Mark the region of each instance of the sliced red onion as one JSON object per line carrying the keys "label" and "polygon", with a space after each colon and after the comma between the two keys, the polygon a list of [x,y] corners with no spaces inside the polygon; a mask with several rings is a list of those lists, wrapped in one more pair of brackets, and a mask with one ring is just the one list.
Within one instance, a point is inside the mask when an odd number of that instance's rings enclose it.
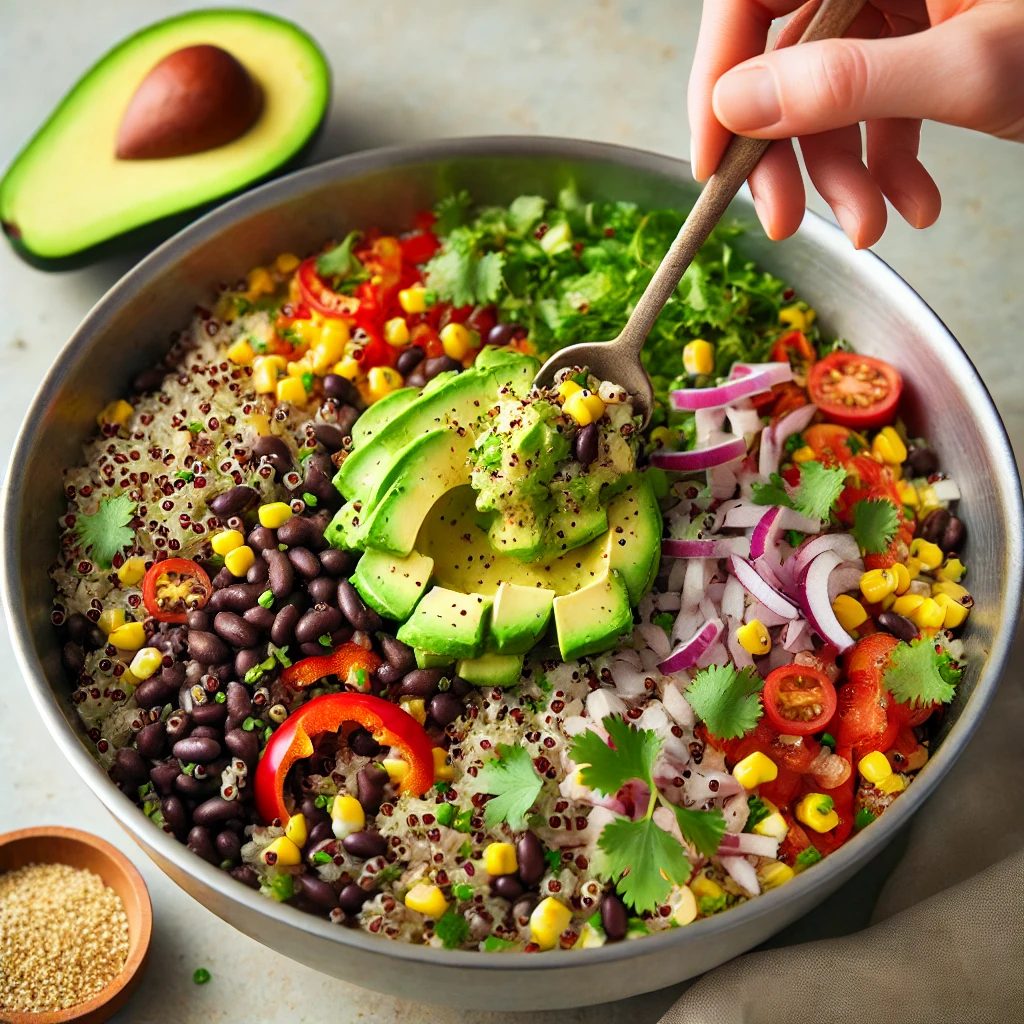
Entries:
{"label": "sliced red onion", "polygon": [[755,619],[762,622],[766,627],[771,628],[777,626],[782,626],[793,620],[777,614],[757,601],[753,601],[747,608],[745,615],[745,621],[749,622]]}
{"label": "sliced red onion", "polygon": [[724,626],[720,619],[713,619],[706,622],[694,635],[684,642],[665,660],[658,665],[659,670],[665,674],[669,674],[693,667],[704,653],[716,643],[723,632]]}
{"label": "sliced red onion", "polygon": [[754,565],[739,556],[733,555],[729,559],[729,569],[751,596],[776,614],[788,619],[796,618],[799,614],[799,609],[758,573]]}
{"label": "sliced red onion", "polygon": [[728,557],[732,550],[727,539],[723,538],[718,539],[686,540],[667,539],[662,541],[662,556],[672,558],[717,558]]}
{"label": "sliced red onion", "polygon": [[[742,367],[747,371],[737,376],[732,376],[725,384],[709,388],[690,388],[672,391],[670,397],[675,408],[693,411],[727,406],[739,400],[768,390],[776,384],[792,380],[791,364],[787,363],[768,363]],[[737,373],[738,368],[734,366],[733,374]]]}
{"label": "sliced red onion", "polygon": [[709,446],[688,451],[656,451],[651,456],[651,463],[661,469],[686,472],[710,469],[743,457],[747,451],[746,441],[742,438],[731,438]]}
{"label": "sliced red onion", "polygon": [[735,576],[729,576],[725,584],[720,604],[722,613],[726,618],[742,620],[745,606],[743,587]]}
{"label": "sliced red onion", "polygon": [[726,415],[726,410],[722,408],[698,410],[695,415],[695,432],[698,445],[705,445],[714,434],[723,431]]}
{"label": "sliced red onion", "polygon": [[854,561],[860,558],[860,551],[856,541],[850,533],[834,532],[810,537],[804,540],[785,564],[793,580],[798,580],[806,566],[818,555],[826,551],[834,551],[843,562]]}
{"label": "sliced red onion", "polygon": [[659,625],[649,622],[643,622],[638,625],[636,630],[650,649],[654,650],[662,658],[667,657],[672,649],[666,633]]}
{"label": "sliced red onion", "polygon": [[755,527],[765,513],[767,506],[739,501],[726,512],[723,523],[725,528],[747,529]]}
{"label": "sliced red onion", "polygon": [[732,497],[736,492],[738,481],[737,466],[741,464],[736,459],[729,463],[711,468],[707,472],[709,494],[714,499],[727,499]]}
{"label": "sliced red onion", "polygon": [[725,524],[725,519],[728,513],[734,508],[744,503],[739,498],[722,501],[714,511],[715,518],[712,527],[712,531],[717,533]]}
{"label": "sliced red onion", "polygon": [[768,836],[745,832],[740,834],[727,833],[722,836],[718,850],[718,856],[735,855],[749,855],[773,858],[777,856],[779,844],[778,840]]}
{"label": "sliced red onion", "polygon": [[755,561],[769,553],[774,553],[777,533],[784,509],[780,506],[772,506],[767,509],[759,520],[751,535],[750,556]]}
{"label": "sliced red onion", "polygon": [[705,560],[695,560],[688,563],[682,590],[682,598],[681,605],[682,609],[695,609],[699,604],[706,591],[714,571],[714,564]]}
{"label": "sliced red onion", "polygon": [[857,590],[864,571],[864,564],[859,558],[856,562],[843,562],[830,574],[828,582],[829,603],[834,602],[839,595]]}
{"label": "sliced red onion", "polygon": [[755,868],[743,856],[719,856],[719,862],[724,869],[743,890],[753,897],[760,894],[760,885]]}
{"label": "sliced red onion", "polygon": [[812,560],[802,573],[797,585],[803,610],[812,627],[821,639],[835,646],[841,654],[854,645],[854,640],[840,625],[831,606],[828,586],[829,576],[842,563],[835,551],[825,551]]}
{"label": "sliced red onion", "polygon": [[728,623],[727,646],[732,661],[736,667],[742,669],[754,666],[753,656],[742,646],[737,637],[736,630],[741,623],[736,619],[730,619]]}
{"label": "sliced red onion", "polygon": [[730,406],[726,408],[725,413],[733,433],[740,436],[755,435],[765,429],[765,423],[756,409],[749,407]]}
{"label": "sliced red onion", "polygon": [[696,665],[697,669],[701,670],[713,665],[727,665],[730,661],[729,653],[723,638],[721,638],[700,657]]}
{"label": "sliced red onion", "polygon": [[793,654],[813,649],[813,641],[811,635],[812,630],[809,622],[805,619],[790,621],[783,629],[781,639],[783,649]]}
{"label": "sliced red onion", "polygon": [[744,789],[730,773],[715,770],[699,771],[691,769],[691,776],[685,780],[683,788],[687,805],[700,805],[713,798],[724,798],[744,791]]}

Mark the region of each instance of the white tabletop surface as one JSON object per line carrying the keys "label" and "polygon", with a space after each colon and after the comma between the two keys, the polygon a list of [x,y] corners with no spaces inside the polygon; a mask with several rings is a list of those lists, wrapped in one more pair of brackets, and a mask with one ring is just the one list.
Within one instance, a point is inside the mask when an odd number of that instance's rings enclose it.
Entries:
{"label": "white tabletop surface", "polygon": [[[334,100],[330,123],[311,160],[379,145],[455,135],[530,133],[585,137],[686,156],[688,147],[684,89],[700,19],[698,0],[515,0],[500,4],[477,0],[384,0],[372,4],[266,0],[260,5],[293,18],[317,36],[334,68]],[[0,684],[0,830],[57,822],[101,834],[125,851],[146,876],[154,903],[155,927],[149,972],[115,1024],[298,1022],[406,1021],[427,1024],[512,1021],[510,1015],[418,1006],[321,976],[231,929],[172,884],[131,842],[68,765],[44,730],[15,669],[9,636],[1,630],[0,663],[7,668]],[[1024,452],[1024,389],[1020,384],[1020,335],[1024,318],[1020,239],[1024,236],[1024,148],[939,126],[926,126],[922,154],[944,193],[945,210],[937,226],[922,235],[895,220],[876,250],[922,294],[959,338],[991,389],[1018,453]],[[112,44],[146,23],[189,8],[168,0],[35,0],[31,2],[5,2],[0,37],[0,166],[5,166],[74,80]],[[29,268],[0,242],[0,464],[6,467],[16,430],[40,379],[85,312],[132,262],[116,258],[81,271],[51,275]],[[530,1016],[538,1022],[655,1022],[677,992],[669,990],[605,1007]],[[799,938],[819,936],[834,926],[837,908],[863,903],[839,897],[829,913],[817,912],[800,925]],[[207,966],[214,978],[202,988],[191,983],[192,971]]]}

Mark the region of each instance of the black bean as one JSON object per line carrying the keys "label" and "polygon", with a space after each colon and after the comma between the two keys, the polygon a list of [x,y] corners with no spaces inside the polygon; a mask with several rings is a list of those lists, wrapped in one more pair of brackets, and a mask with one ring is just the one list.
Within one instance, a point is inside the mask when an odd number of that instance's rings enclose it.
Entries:
{"label": "black bean", "polygon": [[181,772],[178,762],[172,761],[156,765],[151,768],[149,774],[150,779],[158,793],[166,796],[172,792],[174,781]]}
{"label": "black bean", "polygon": [[292,547],[286,553],[288,559],[299,574],[307,580],[313,580],[320,574],[321,566],[318,557],[305,547]]}
{"label": "black bean", "polygon": [[180,662],[163,668],[160,673],[160,678],[167,686],[175,689],[179,689],[186,679],[186,666]]}
{"label": "black bean", "polygon": [[115,759],[115,771],[118,777],[131,786],[136,787],[143,784],[148,780],[150,767],[140,752],[133,748],[127,747],[118,750]]}
{"label": "black bean", "polygon": [[69,638],[74,642],[84,647],[87,643],[92,628],[92,624],[88,618],[82,614],[76,612],[69,616],[65,624]]}
{"label": "black bean", "polygon": [[200,798],[209,795],[214,786],[211,780],[201,780],[183,772],[174,779],[175,790],[189,798]]}
{"label": "black bean", "polygon": [[361,756],[374,757],[381,751],[381,746],[365,728],[360,727],[350,732],[347,738],[348,744],[353,752]]}
{"label": "black bean", "polygon": [[353,567],[353,558],[348,552],[333,548],[328,548],[318,555],[323,571],[332,576],[336,577],[348,575]]}
{"label": "black bean", "polygon": [[397,688],[398,695],[406,696],[428,698],[434,695],[444,674],[441,669],[414,669],[403,676]]}
{"label": "black bean", "polygon": [[517,334],[521,329],[518,325],[509,323],[498,324],[491,328],[487,335],[486,342],[488,345],[499,346],[503,346],[507,345],[514,340]]}
{"label": "black bean", "polygon": [[234,678],[235,675],[233,659],[210,668],[210,674],[214,675],[220,683],[226,683]]}
{"label": "black bean", "polygon": [[233,681],[228,683],[225,692],[225,703],[229,714],[232,718],[243,719],[253,714],[253,705],[248,690],[241,683]]}
{"label": "black bean", "polygon": [[333,604],[337,597],[337,588],[336,581],[326,576],[321,576],[311,580],[307,585],[307,591],[314,604]]}
{"label": "black bean", "polygon": [[260,629],[245,620],[235,612],[222,611],[217,613],[214,620],[214,630],[223,639],[237,648],[246,648],[255,646],[260,638]]}
{"label": "black bean", "polygon": [[927,447],[915,447],[910,448],[904,464],[905,476],[910,477],[928,477],[937,472],[939,465],[938,458],[935,452]]}
{"label": "black bean", "polygon": [[188,848],[205,860],[214,865],[219,864],[219,858],[207,828],[197,825],[192,828],[188,834],[187,844]]}
{"label": "black bean", "polygon": [[423,348],[414,345],[402,352],[399,356],[396,362],[396,368],[401,375],[405,378],[417,368],[423,361],[426,354]]}
{"label": "black bean", "polygon": [[389,777],[387,772],[379,762],[371,761],[357,773],[357,798],[366,813],[375,814],[379,811],[384,795],[384,788],[388,781]]}
{"label": "black bean", "polygon": [[325,394],[329,397],[338,399],[346,404],[357,404],[360,400],[359,393],[353,384],[347,379],[338,374],[326,374],[322,380],[322,386]]}
{"label": "black bean", "polygon": [[241,841],[238,835],[230,830],[226,829],[216,834],[215,845],[221,860],[228,860],[234,864],[239,862],[241,858]]}
{"label": "black bean", "polygon": [[519,876],[525,885],[532,887],[538,884],[546,872],[546,865],[543,846],[537,836],[531,831],[527,830],[516,840],[516,852]]}
{"label": "black bean", "polygon": [[188,824],[188,815],[184,804],[179,796],[172,794],[164,797],[161,803],[161,812],[166,823],[175,831],[185,828]]}
{"label": "black bean", "polygon": [[290,547],[305,545],[311,538],[315,531],[310,519],[302,516],[294,516],[287,522],[277,529],[277,541]]}
{"label": "black bean", "polygon": [[306,819],[308,826],[320,821],[330,821],[330,816],[326,808],[317,806],[316,801],[316,797],[312,795],[306,795],[301,801],[299,805],[299,809]]}
{"label": "black bean", "polygon": [[596,423],[590,423],[579,431],[575,439],[574,448],[575,459],[584,467],[589,466],[598,455],[599,428]]}
{"label": "black bean", "polygon": [[212,725],[197,725],[190,734],[190,737],[197,738],[210,738],[219,742],[222,737],[222,732]]}
{"label": "black bean", "polygon": [[328,635],[343,624],[343,619],[340,611],[330,606],[317,606],[304,614],[296,625],[294,631],[296,640],[301,644],[315,643],[320,636]]}
{"label": "black bean", "polygon": [[513,906],[512,911],[513,918],[517,923],[522,920],[528,919],[539,902],[537,896],[533,894],[528,894],[519,899]]}
{"label": "black bean", "polygon": [[198,825],[208,825],[219,824],[238,816],[239,810],[237,802],[225,800],[218,795],[199,804],[193,811],[193,822]]}
{"label": "black bean", "polygon": [[422,372],[428,381],[432,379],[441,373],[453,371],[461,371],[463,368],[461,363],[453,358],[446,355],[425,359],[422,365]]}
{"label": "black bean", "polygon": [[887,609],[878,615],[876,621],[879,628],[908,643],[916,638],[919,631],[917,626],[909,618]]}
{"label": "black bean", "polygon": [[264,551],[276,551],[278,542],[276,538],[275,530],[259,525],[250,530],[247,540],[247,544],[255,550]]}
{"label": "black bean", "polygon": [[331,502],[340,497],[339,493],[332,483],[332,479],[336,470],[331,457],[325,453],[316,453],[308,459],[305,466],[303,486],[305,490],[310,492],[322,502]]}
{"label": "black bean", "polygon": [[163,722],[158,721],[150,723],[140,730],[136,737],[136,745],[139,752],[146,758],[155,759],[164,755],[166,748],[166,730]]}
{"label": "black bean", "polygon": [[382,620],[376,612],[366,606],[358,592],[348,579],[341,579],[338,584],[338,606],[354,628],[368,632],[375,632],[382,627]]}
{"label": "black bean", "polygon": [[333,887],[328,883],[313,874],[307,873],[298,878],[301,894],[311,902],[323,908],[332,909],[338,906],[338,896]]}
{"label": "black bean", "polygon": [[921,526],[920,535],[926,542],[938,543],[943,537],[952,517],[945,508],[937,508],[932,510],[924,520]]}
{"label": "black bean", "polygon": [[220,726],[225,720],[228,713],[226,704],[213,701],[206,704],[194,707],[192,713],[193,720],[197,725],[206,726]]}
{"label": "black bean", "polygon": [[349,626],[345,625],[333,631],[330,635],[332,646],[336,647],[354,640],[355,632]]}
{"label": "black bean", "polygon": [[259,889],[260,885],[259,877],[253,868],[248,865],[242,865],[231,869],[230,874],[233,878],[252,889]]}
{"label": "black bean", "polygon": [[466,697],[477,688],[471,683],[459,676],[454,676],[451,680],[450,692],[460,697]]}
{"label": "black bean", "polygon": [[388,663],[404,672],[408,672],[415,668],[415,658],[413,649],[389,634],[381,634],[379,638],[381,651]]}
{"label": "black bean", "polygon": [[220,569],[213,577],[211,583],[214,591],[219,591],[227,587],[231,586],[236,577],[225,567]]}
{"label": "black bean", "polygon": [[405,673],[402,669],[385,662],[375,670],[374,676],[379,686],[383,688],[398,683]]}
{"label": "black bean", "polygon": [[272,609],[257,604],[244,612],[242,616],[244,620],[261,630],[269,630],[271,627],[276,616]]}
{"label": "black bean", "polygon": [[314,435],[317,441],[324,446],[327,450],[332,452],[340,450],[344,445],[346,435],[335,423],[316,423],[314,427]]}
{"label": "black bean", "polygon": [[188,628],[203,631],[210,631],[212,624],[212,616],[205,610],[197,609],[188,612],[186,620]]}
{"label": "black bean", "polygon": [[252,584],[266,584],[269,578],[269,569],[264,559],[258,558],[246,573],[246,582]]}
{"label": "black bean", "polygon": [[177,693],[179,686],[167,685],[160,675],[154,675],[140,684],[133,693],[139,707],[148,710],[156,707],[160,707],[169,702]]}
{"label": "black bean", "polygon": [[298,648],[299,655],[303,658],[322,656],[328,653],[328,649],[324,646],[314,641],[303,643],[298,644]]}
{"label": "black bean", "polygon": [[517,876],[513,874],[509,874],[496,877],[491,884],[491,891],[496,896],[515,903],[525,892],[525,888]]}
{"label": "black bean", "polygon": [[405,381],[405,386],[420,389],[425,387],[427,380],[422,368],[422,363],[421,366],[408,376]]}
{"label": "black bean", "polygon": [[203,631],[189,631],[188,640],[189,653],[192,659],[202,664],[209,665],[221,664],[233,656],[229,646],[215,634]]}
{"label": "black bean", "polygon": [[281,647],[289,643],[293,636],[295,626],[301,618],[301,610],[293,604],[286,604],[276,615],[271,631],[271,640],[276,646]]}
{"label": "black bean", "polygon": [[165,724],[166,731],[169,738],[172,742],[176,741],[188,735],[192,728],[193,722],[190,714],[180,709],[171,713]]}
{"label": "black bean", "polygon": [[82,647],[73,641],[69,641],[62,646],[62,662],[65,669],[73,679],[77,679],[78,675],[84,667],[85,663],[85,653]]}
{"label": "black bean", "polygon": [[259,597],[266,589],[265,585],[261,584],[236,583],[213,594],[207,606],[208,611],[212,612],[229,611],[242,614],[256,603]]}
{"label": "black bean", "polygon": [[354,915],[358,913],[362,906],[375,893],[366,891],[354,881],[344,886],[338,895],[338,904],[348,915]]}
{"label": "black bean", "polygon": [[247,731],[241,728],[233,728],[225,734],[225,745],[230,753],[235,757],[245,762],[250,771],[255,767],[259,753],[259,738],[255,731]]}
{"label": "black bean", "polygon": [[333,829],[331,821],[328,819],[318,821],[312,826],[309,832],[306,846],[311,847],[333,837]]}
{"label": "black bean", "polygon": [[187,763],[199,763],[206,764],[215,760],[221,755],[221,745],[216,740],[206,737],[198,737],[194,738],[190,736],[175,742],[171,752],[181,761]]}
{"label": "black bean", "polygon": [[465,706],[463,702],[449,690],[435,694],[429,701],[428,709],[429,713],[442,727],[446,727],[464,714]]}
{"label": "black bean", "polygon": [[266,461],[275,469],[275,475],[278,479],[292,469],[292,455],[288,446],[281,438],[271,435],[261,435],[253,445],[252,454],[261,462]]}
{"label": "black bean", "polygon": [[949,521],[943,534],[938,543],[944,553],[961,552],[966,541],[967,532],[965,524],[958,517],[952,516]]}
{"label": "black bean", "polygon": [[269,581],[274,597],[279,600],[286,598],[290,595],[294,587],[294,568],[286,555],[282,552],[276,550],[267,552],[265,556],[269,566]]}
{"label": "black bean", "polygon": [[346,404],[337,409],[337,426],[344,436],[351,436],[353,427],[361,414],[360,410],[351,404]]}
{"label": "black bean", "polygon": [[134,378],[131,386],[134,393],[143,394],[155,391],[160,390],[165,376],[165,371],[157,367],[153,367],[142,371]]}
{"label": "black bean", "polygon": [[342,841],[343,848],[353,856],[365,860],[384,855],[387,850],[387,841],[379,832],[370,830],[362,830],[346,836]]}
{"label": "black bean", "polygon": [[610,892],[604,895],[600,909],[602,925],[609,941],[615,942],[623,940],[628,930],[628,914],[622,901],[614,894]]}
{"label": "black bean", "polygon": [[260,500],[259,494],[254,488],[244,485],[237,485],[215,496],[209,503],[210,511],[221,519],[226,519],[232,516],[238,516],[254,507]]}

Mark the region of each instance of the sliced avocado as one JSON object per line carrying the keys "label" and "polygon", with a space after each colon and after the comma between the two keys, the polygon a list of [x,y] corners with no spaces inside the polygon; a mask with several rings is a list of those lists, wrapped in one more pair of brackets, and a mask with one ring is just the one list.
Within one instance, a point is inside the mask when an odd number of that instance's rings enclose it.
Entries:
{"label": "sliced avocado", "polygon": [[556,597],[552,605],[560,652],[564,661],[571,661],[589,654],[599,653],[615,645],[620,635],[631,632],[633,620],[627,587],[618,573],[608,572],[603,578],[587,585],[572,593]]}
{"label": "sliced avocado", "polygon": [[456,670],[458,675],[474,685],[501,687],[517,685],[521,680],[524,657],[521,653],[517,655],[485,653],[476,658],[458,660]]}
{"label": "sliced avocado", "polygon": [[545,528],[545,554],[556,556],[579,547],[604,534],[608,528],[608,514],[604,508],[590,508],[576,512],[566,511],[556,511],[549,518]]}
{"label": "sliced avocado", "polygon": [[613,499],[608,508],[608,530],[607,537],[608,567],[620,573],[628,591],[631,603],[635,606],[653,584],[660,562],[662,530],[662,519],[653,483],[646,472],[637,475],[631,485]]}
{"label": "sliced avocado", "polygon": [[407,557],[399,557],[380,551],[366,550],[360,558],[351,581],[368,605],[385,617],[402,622],[411,615],[416,605],[426,591],[433,567],[433,559],[414,552]]}
{"label": "sliced avocado", "polygon": [[457,658],[474,658],[482,653],[491,600],[479,594],[458,592],[435,586],[421,600],[409,619],[401,626],[396,635],[398,639],[412,647]]}
{"label": "sliced avocado", "polygon": [[418,389],[409,387],[398,389],[375,402],[358,418],[352,429],[353,449],[362,446],[384,425],[406,408],[419,394]]}
{"label": "sliced avocado", "polygon": [[455,657],[448,655],[443,655],[437,654],[417,648],[414,652],[417,667],[422,669],[445,668],[455,664]]}
{"label": "sliced avocado", "polygon": [[498,654],[523,654],[530,650],[544,634],[551,616],[554,591],[538,587],[530,587],[509,583],[501,583],[498,588],[493,604],[490,632],[491,645]]}
{"label": "sliced avocado", "polygon": [[[77,82],[18,156],[0,183],[0,221],[10,241],[26,260],[46,269],[63,269],[102,255],[114,240],[127,244],[154,241],[181,227],[197,210],[286,168],[309,143],[324,120],[331,93],[329,68],[315,42],[296,25],[267,13],[240,9],[210,9],[185,13],[153,24],[116,45]],[[263,107],[254,125],[231,142],[187,155],[158,159],[118,159],[114,153],[122,117],[140,84],[160,61],[177,51],[201,44],[214,44],[238,60],[262,89]]]}

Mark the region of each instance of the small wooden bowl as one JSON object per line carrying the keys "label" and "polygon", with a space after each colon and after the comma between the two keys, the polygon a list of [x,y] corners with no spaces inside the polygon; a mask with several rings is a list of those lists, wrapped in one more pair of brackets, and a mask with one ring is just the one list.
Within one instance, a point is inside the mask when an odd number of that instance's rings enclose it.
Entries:
{"label": "small wooden bowl", "polygon": [[123,854],[105,840],[75,829],[55,826],[20,829],[0,836],[0,873],[35,863],[58,863],[92,871],[117,893],[124,905],[129,931],[129,952],[124,968],[105,988],[87,1001],[63,1010],[32,1013],[0,1010],[0,1022],[6,1024],[100,1024],[121,1008],[141,979],[147,961],[152,929],[152,908],[147,888],[141,875]]}

